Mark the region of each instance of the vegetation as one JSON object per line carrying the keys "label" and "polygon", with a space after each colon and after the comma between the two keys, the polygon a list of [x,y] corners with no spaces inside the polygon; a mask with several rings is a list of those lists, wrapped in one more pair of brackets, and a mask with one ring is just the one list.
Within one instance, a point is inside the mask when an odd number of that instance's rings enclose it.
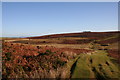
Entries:
{"label": "vegetation", "polygon": [[120,76],[117,74],[120,74],[120,67],[119,62],[120,64],[119,55],[119,50],[117,45],[119,41],[118,42],[119,37],[117,36],[118,32],[101,33],[93,32],[86,32],[84,33],[74,34],[58,35],[46,36],[42,36],[45,38],[40,37],[21,39],[4,39],[2,43],[2,51],[2,77],[5,78],[53,78],[57,79],[62,78],[60,79],[66,78],[64,79],[79,78],[84,79],[94,78],[98,80],[119,79],[120,79]]}
{"label": "vegetation", "polygon": [[82,53],[77,61],[76,66],[74,70],[74,72],[72,76],[74,78],[89,78],[87,77],[92,78],[102,78],[106,79],[111,78],[116,78],[120,77],[119,74],[119,70],[117,66],[118,65],[113,64],[110,59],[107,55],[107,53],[102,51],[103,52],[99,51],[97,53],[93,53],[92,55],[85,54],[84,56]]}

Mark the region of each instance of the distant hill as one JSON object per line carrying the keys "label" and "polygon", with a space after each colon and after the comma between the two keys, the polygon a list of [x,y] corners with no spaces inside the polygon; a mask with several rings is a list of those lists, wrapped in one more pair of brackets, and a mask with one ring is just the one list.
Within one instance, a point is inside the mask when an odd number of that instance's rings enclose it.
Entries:
{"label": "distant hill", "polygon": [[94,38],[94,39],[97,38],[95,39],[100,38],[109,37],[120,33],[120,31],[114,31],[112,32],[87,32],[73,33],[69,33],[59,34],[55,34],[42,36],[31,37],[27,37],[27,38],[32,39],[41,39],[54,38],[67,37],[81,37]]}

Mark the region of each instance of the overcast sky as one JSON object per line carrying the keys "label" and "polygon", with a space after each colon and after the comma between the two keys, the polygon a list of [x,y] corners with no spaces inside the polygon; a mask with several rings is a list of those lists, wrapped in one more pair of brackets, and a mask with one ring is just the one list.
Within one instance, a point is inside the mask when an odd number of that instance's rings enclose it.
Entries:
{"label": "overcast sky", "polygon": [[2,32],[3,30],[3,36],[11,37],[30,36],[39,36],[47,34],[65,33],[68,32],[68,33],[73,32],[92,31],[96,31],[94,32],[101,31],[113,31],[118,30],[118,3],[116,2],[5,2],[3,3],[2,4],[2,23],[3,27]]}

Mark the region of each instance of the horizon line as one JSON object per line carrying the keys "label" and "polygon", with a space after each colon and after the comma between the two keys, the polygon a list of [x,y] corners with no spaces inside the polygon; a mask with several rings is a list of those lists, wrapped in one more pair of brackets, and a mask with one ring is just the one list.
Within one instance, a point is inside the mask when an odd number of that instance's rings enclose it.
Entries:
{"label": "horizon line", "polygon": [[1,37],[5,37],[14,38],[12,37],[16,38],[27,37],[31,37],[44,36],[50,35],[61,34],[66,34],[73,33],[77,33],[90,32],[120,32],[120,30],[107,31],[96,31],[84,30],[86,31],[81,31],[77,32],[79,31],[73,32],[67,32],[55,33],[50,33],[41,35],[37,35],[27,36],[3,36]]}

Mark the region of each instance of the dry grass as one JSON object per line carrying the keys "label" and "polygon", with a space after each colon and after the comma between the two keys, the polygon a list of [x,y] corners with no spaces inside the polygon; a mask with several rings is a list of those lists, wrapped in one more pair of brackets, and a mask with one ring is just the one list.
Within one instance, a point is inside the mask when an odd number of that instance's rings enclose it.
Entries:
{"label": "dry grass", "polygon": [[[89,49],[91,47],[91,44],[56,44],[56,43],[49,43],[49,44],[39,44],[39,45],[37,45],[37,46],[53,46],[53,47],[57,47],[57,48],[73,48],[73,49],[83,49],[84,48],[84,49]],[[35,46],[36,46],[36,45]]]}

